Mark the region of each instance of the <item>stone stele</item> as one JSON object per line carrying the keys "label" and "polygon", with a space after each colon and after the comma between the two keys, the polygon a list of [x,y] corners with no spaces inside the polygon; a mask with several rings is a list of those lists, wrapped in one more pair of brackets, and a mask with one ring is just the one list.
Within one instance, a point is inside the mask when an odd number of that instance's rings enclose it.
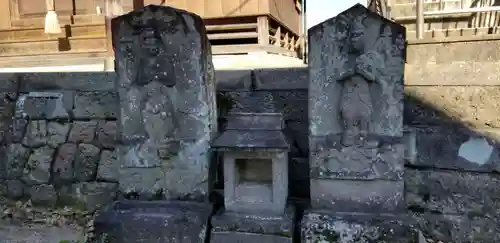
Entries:
{"label": "stone stele", "polygon": [[[311,202],[312,210],[305,215],[302,224],[303,242],[330,242],[329,237],[337,238],[338,242],[351,242],[355,236],[349,235],[350,230],[342,227],[336,227],[340,218],[327,215],[331,212],[355,213],[393,213],[403,209],[404,203],[404,146],[402,141],[403,129],[403,85],[405,46],[405,29],[358,4],[338,15],[309,29],[309,98],[311,185]],[[323,213],[313,212],[321,209]]]}
{"label": "stone stele", "polygon": [[201,18],[195,14],[169,7],[154,5],[149,5],[141,9],[112,19],[113,37],[117,77],[116,83],[120,98],[119,126],[122,145],[119,149],[118,159],[121,163],[119,186],[124,193],[153,194],[160,192],[164,193],[167,199],[205,200],[208,189],[208,168],[211,157],[209,150],[211,140],[217,132],[216,120],[215,81],[210,44]]}

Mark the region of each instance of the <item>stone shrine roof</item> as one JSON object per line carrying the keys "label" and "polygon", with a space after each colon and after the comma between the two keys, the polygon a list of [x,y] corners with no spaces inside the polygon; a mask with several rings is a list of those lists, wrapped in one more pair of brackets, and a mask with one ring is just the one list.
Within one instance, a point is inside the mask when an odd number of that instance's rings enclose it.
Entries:
{"label": "stone shrine roof", "polygon": [[228,116],[228,122],[225,131],[216,139],[212,145],[213,148],[220,149],[280,149],[287,150],[289,149],[289,145],[282,131],[284,126],[282,113],[241,113],[230,113]]}

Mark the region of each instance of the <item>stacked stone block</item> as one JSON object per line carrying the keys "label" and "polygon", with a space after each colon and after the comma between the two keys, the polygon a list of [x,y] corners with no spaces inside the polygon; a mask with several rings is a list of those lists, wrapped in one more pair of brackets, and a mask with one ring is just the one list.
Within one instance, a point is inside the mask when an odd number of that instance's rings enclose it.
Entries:
{"label": "stacked stone block", "polygon": [[118,186],[114,168],[116,157],[115,153],[117,129],[116,116],[118,98],[113,85],[113,74],[101,73],[50,73],[34,74],[6,74],[1,76],[3,100],[2,107],[2,135],[3,133],[1,179],[5,180],[1,193],[12,199],[26,198],[37,204],[52,206],[58,204],[79,206],[91,211],[111,201],[116,195]]}

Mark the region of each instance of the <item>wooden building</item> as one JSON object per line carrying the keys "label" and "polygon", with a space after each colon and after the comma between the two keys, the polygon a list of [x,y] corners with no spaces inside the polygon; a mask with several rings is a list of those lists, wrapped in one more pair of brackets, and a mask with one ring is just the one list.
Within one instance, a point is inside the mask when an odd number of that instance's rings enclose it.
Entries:
{"label": "wooden building", "polygon": [[[124,13],[148,4],[161,4],[162,0],[54,0],[55,7],[62,30],[60,34],[44,34],[44,20],[47,9],[45,0],[0,0],[0,67],[30,66],[30,63],[40,65],[56,62],[67,63],[73,60],[93,62],[97,59],[101,59],[110,56],[109,35],[106,26],[106,13],[110,13],[112,5],[111,1],[118,1],[119,10]],[[290,56],[298,56],[300,45],[299,38],[302,34],[300,0],[167,0],[165,4],[197,13],[205,20],[214,55],[227,54],[240,54],[258,51],[263,51]]]}

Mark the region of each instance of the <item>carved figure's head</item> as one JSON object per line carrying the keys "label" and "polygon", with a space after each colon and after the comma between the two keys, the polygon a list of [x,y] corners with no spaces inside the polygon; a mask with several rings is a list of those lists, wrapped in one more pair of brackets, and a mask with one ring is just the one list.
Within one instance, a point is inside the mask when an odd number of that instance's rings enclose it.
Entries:
{"label": "carved figure's head", "polygon": [[123,34],[129,39],[128,43],[124,43],[120,41],[119,45],[122,46],[126,45],[128,47],[122,51],[127,53],[130,62],[137,67],[134,73],[130,73],[130,78],[134,84],[145,85],[154,80],[159,82],[169,87],[173,87],[176,83],[171,60],[165,55],[174,55],[178,51],[175,44],[173,50],[171,43],[166,39],[166,35],[171,35],[182,29],[182,17],[172,8],[163,6],[149,5],[144,8],[119,17],[115,21],[117,26],[121,21],[126,29]]}
{"label": "carved figure's head", "polygon": [[353,52],[362,53],[364,50],[364,34],[366,27],[364,23],[366,16],[360,16],[355,18],[354,18],[350,26],[349,31],[349,39],[350,51]]}

